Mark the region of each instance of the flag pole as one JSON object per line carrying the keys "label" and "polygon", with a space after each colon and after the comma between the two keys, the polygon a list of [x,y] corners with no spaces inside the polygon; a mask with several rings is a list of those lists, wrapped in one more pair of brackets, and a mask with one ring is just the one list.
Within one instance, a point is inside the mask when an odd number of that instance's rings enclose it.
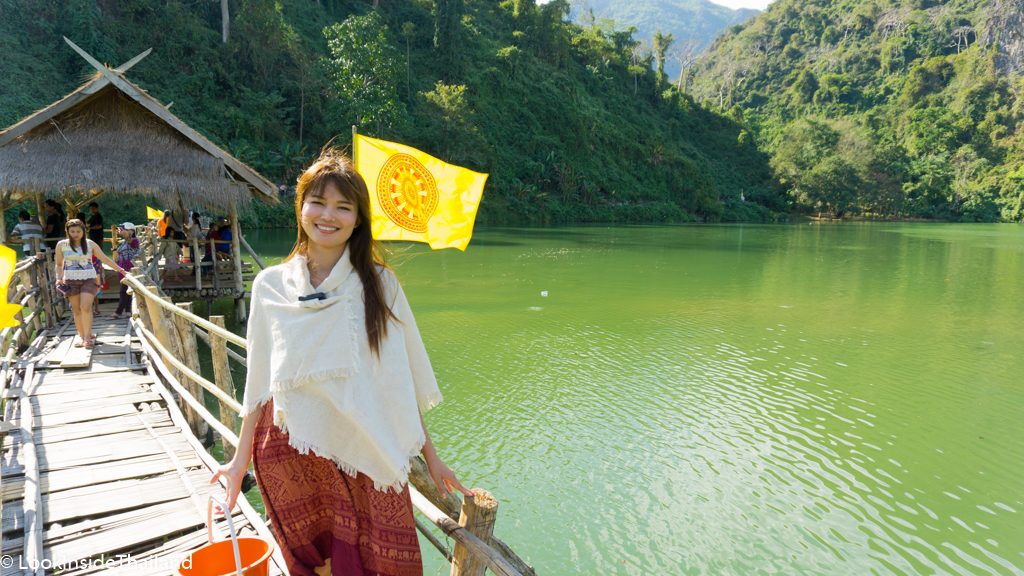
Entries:
{"label": "flag pole", "polygon": [[352,152],[351,156],[353,165],[358,166],[356,156],[356,148],[357,126],[352,124]]}

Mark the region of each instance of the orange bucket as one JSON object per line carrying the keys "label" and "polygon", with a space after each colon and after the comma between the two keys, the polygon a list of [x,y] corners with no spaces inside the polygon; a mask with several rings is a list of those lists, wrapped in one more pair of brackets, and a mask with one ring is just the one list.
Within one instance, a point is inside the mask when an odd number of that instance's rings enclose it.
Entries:
{"label": "orange bucket", "polygon": [[177,573],[182,576],[267,576],[269,572],[269,560],[274,550],[274,544],[261,538],[237,537],[230,512],[225,513],[231,535],[231,540],[214,541],[212,528],[213,524],[212,517],[213,503],[219,504],[222,510],[228,510],[225,505],[211,496],[208,501],[207,530],[209,543],[196,550],[179,564]]}

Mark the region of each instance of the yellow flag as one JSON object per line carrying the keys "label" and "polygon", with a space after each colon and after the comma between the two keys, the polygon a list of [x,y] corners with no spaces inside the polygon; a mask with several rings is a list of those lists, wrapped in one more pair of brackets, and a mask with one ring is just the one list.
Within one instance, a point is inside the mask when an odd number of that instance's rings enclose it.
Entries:
{"label": "yellow flag", "polygon": [[373,234],[376,239],[428,242],[433,249],[454,247],[464,251],[470,240],[487,175],[446,163],[412,147],[356,134],[354,144],[354,157],[357,169],[366,181],[370,196]]}
{"label": "yellow flag", "polygon": [[0,328],[17,327],[20,323],[14,316],[22,309],[21,305],[7,303],[7,293],[11,279],[12,279],[17,257],[15,251],[5,246],[0,245]]}
{"label": "yellow flag", "polygon": [[147,211],[147,217],[146,215],[147,220],[160,220],[163,216],[163,211],[151,207],[147,205],[146,209]]}

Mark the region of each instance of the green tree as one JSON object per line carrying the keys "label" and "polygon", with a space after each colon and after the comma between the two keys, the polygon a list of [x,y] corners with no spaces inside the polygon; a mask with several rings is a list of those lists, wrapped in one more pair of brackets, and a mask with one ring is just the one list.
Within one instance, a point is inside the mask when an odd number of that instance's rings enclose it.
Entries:
{"label": "green tree", "polygon": [[667,53],[674,40],[672,33],[664,34],[659,30],[655,32],[652,41],[653,54],[656,65],[655,88],[656,94],[660,94],[665,82],[665,76],[664,69]]}
{"label": "green tree", "polygon": [[378,12],[374,11],[362,16],[353,16],[324,30],[328,45],[329,55],[325,61],[340,106],[346,114],[346,119],[358,124],[374,126],[378,133],[404,119],[406,113],[404,104],[399,99],[397,89],[401,76],[401,58],[396,48],[388,42],[386,25]]}

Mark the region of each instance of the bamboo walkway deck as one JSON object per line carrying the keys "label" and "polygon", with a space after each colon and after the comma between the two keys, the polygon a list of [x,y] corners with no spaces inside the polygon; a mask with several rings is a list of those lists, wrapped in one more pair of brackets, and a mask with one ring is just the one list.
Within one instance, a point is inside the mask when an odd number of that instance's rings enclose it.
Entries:
{"label": "bamboo walkway deck", "polygon": [[[214,463],[192,433],[163,383],[157,378],[127,320],[102,320],[113,310],[103,305],[94,329],[99,341],[93,350],[73,347],[74,327],[67,321],[37,339],[21,358],[7,394],[4,421],[10,423],[0,454],[0,493],[2,497],[2,554],[11,558],[0,566],[0,576],[31,573],[24,570],[34,540],[41,542],[42,573],[72,575],[96,573],[162,575],[174,573],[180,559],[206,542],[206,505],[209,494],[223,490],[208,483]],[[248,515],[236,508],[235,523],[248,536],[266,528],[249,508]],[[284,574],[279,554],[271,562],[271,574]],[[220,539],[227,536],[224,519],[217,522]]]}

